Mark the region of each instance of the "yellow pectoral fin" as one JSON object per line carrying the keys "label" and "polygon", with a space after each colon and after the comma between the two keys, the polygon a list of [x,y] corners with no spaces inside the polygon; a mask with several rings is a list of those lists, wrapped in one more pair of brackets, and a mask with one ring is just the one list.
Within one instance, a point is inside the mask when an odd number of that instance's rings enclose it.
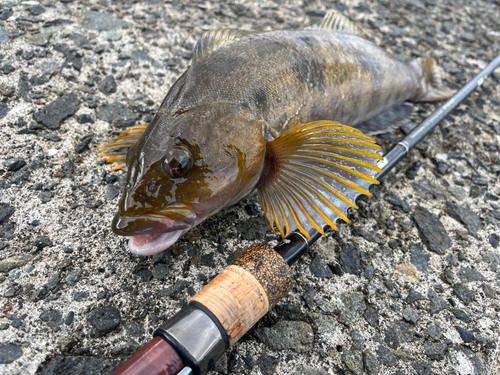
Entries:
{"label": "yellow pectoral fin", "polygon": [[380,149],[373,139],[363,134],[359,130],[334,122],[321,121],[295,126],[267,145],[268,153],[268,173],[262,177],[258,188],[262,208],[272,227],[276,226],[282,235],[286,236],[296,228],[308,238],[314,229],[322,233],[327,226],[337,229],[335,222],[339,219],[349,222],[346,211],[350,208],[357,208],[355,201],[359,195],[371,195],[369,189],[372,184],[379,184],[375,177],[381,171],[375,163],[382,158],[374,152]]}
{"label": "yellow pectoral fin", "polygon": [[[147,128],[147,125],[137,125],[128,129],[123,132],[115,139],[111,142],[107,144],[100,146],[97,150],[101,152],[97,156],[106,158],[106,163],[123,162],[126,160],[126,155],[128,151],[139,139]],[[121,164],[112,168],[113,171],[121,169],[127,166],[125,164]]]}

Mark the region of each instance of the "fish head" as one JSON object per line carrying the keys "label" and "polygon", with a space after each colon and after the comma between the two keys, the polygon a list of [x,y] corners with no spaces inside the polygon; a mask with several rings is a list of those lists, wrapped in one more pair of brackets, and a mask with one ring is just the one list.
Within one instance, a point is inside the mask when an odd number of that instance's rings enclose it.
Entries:
{"label": "fish head", "polygon": [[151,255],[167,249],[183,234],[224,207],[236,202],[251,191],[259,180],[265,157],[264,122],[248,110],[224,104],[166,114],[160,110],[137,143],[127,153],[127,182],[112,224],[113,231],[119,235],[129,236],[129,249],[137,255]]}

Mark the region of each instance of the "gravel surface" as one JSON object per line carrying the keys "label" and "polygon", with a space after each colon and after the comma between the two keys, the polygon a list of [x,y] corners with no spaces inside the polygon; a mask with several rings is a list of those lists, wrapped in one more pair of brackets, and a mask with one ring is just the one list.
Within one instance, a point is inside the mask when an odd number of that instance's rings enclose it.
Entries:
{"label": "gravel surface", "polygon": [[[115,172],[96,157],[96,148],[116,136],[123,128],[150,121],[172,83],[189,65],[194,45],[204,31],[224,27],[264,30],[297,28],[317,22],[327,9],[335,7],[356,22],[385,50],[404,57],[433,56],[444,69],[443,77],[450,87],[459,88],[500,52],[500,3],[496,0],[463,1],[427,0],[340,2],[261,0],[254,2],[232,0],[219,4],[202,1],[112,1],[108,0],[0,1],[0,374],[107,374],[151,338],[151,333],[233,260],[238,252],[258,242],[275,244],[278,238],[271,231],[254,196],[230,207],[191,231],[172,248],[153,257],[137,258],[128,251],[125,239],[111,234],[110,225],[124,182],[124,172]],[[377,187],[372,198],[362,200],[359,211],[350,214],[352,223],[320,240],[293,268],[296,284],[288,296],[217,362],[216,373],[255,374],[500,374],[499,334],[500,330],[500,70],[485,82]],[[417,104],[413,116],[396,131],[376,137],[385,150],[435,110],[435,103]]]}

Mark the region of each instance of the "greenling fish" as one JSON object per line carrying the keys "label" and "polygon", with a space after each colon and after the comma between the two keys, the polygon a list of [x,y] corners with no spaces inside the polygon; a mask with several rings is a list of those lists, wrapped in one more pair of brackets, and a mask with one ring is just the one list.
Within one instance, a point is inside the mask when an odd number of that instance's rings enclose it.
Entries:
{"label": "greenling fish", "polygon": [[335,221],[340,218],[347,221],[347,208],[357,208],[353,198],[360,193],[370,195],[368,189],[379,169],[376,164],[380,157],[374,140],[361,132],[375,133],[386,131],[394,123],[411,114],[411,105],[404,102],[438,101],[449,97],[454,93],[442,85],[436,64],[433,59],[419,58],[406,64],[394,58],[363,37],[363,33],[350,21],[338,13],[328,13],[318,25],[301,30],[260,32],[226,29],[206,32],[196,46],[192,63],[171,88],[153,120],[148,126],[138,125],[126,131],[111,143],[100,148],[109,161],[126,161],[127,181],[112,227],[116,234],[128,236],[130,250],[137,255],[150,255],[168,248],[184,233],[223,208],[233,204],[257,188],[264,213],[272,226],[284,236],[297,228],[307,237],[313,228],[322,232],[327,225],[336,228]]}

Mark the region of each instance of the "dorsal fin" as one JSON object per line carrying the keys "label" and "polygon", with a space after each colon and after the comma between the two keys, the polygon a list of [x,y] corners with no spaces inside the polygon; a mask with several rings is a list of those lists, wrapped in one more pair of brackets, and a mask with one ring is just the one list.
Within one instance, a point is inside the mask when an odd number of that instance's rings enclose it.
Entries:
{"label": "dorsal fin", "polygon": [[205,54],[215,50],[220,47],[244,36],[256,33],[254,31],[250,31],[238,29],[219,29],[205,32],[197,43],[194,49],[193,56],[193,63],[199,59]]}
{"label": "dorsal fin", "polygon": [[359,27],[353,22],[349,19],[337,11],[333,10],[329,10],[323,18],[317,25],[312,28],[319,29],[329,30],[337,32],[345,33],[358,36],[367,39],[369,39],[368,35]]}

